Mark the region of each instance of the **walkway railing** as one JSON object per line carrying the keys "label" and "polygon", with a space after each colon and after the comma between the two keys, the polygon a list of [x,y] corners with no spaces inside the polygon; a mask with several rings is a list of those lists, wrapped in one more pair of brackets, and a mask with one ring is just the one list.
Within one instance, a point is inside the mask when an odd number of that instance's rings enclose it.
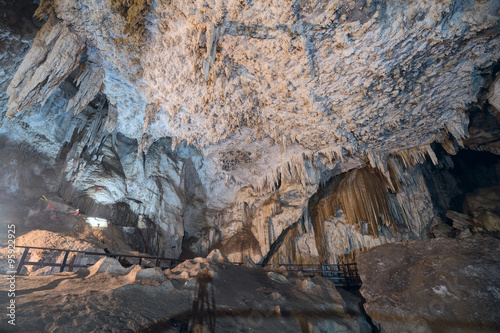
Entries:
{"label": "walkway railing", "polygon": [[349,263],[347,264],[325,264],[321,265],[313,264],[301,264],[297,265],[291,264],[280,264],[277,266],[283,266],[290,272],[301,272],[305,276],[311,277],[314,276],[322,276],[333,281],[338,286],[352,287],[361,286],[361,280],[359,276],[356,263]]}
{"label": "walkway railing", "polygon": [[[28,265],[39,266],[51,266],[60,267],[59,272],[63,272],[67,268],[87,268],[93,265],[93,263],[82,265],[67,263],[69,253],[79,253],[85,255],[116,258],[119,260],[127,258],[132,260],[131,264],[142,265],[143,260],[147,260],[154,261],[154,265],[162,269],[171,268],[184,261],[184,260],[152,256],[136,255],[124,254],[106,253],[86,251],[50,248],[27,246],[15,246],[19,248],[24,248],[24,250],[18,265],[16,272],[16,274],[20,274],[23,267]],[[54,263],[39,261],[41,262],[30,262],[25,260],[31,249],[54,251],[64,253],[63,259],[61,263]]]}
{"label": "walkway railing", "polygon": [[[125,259],[132,265],[136,264],[141,266],[144,260],[148,260],[156,266],[162,269],[172,268],[186,260],[159,257],[155,256],[136,255],[112,253],[106,253],[87,251],[49,248],[29,246],[15,246],[24,249],[22,256],[17,267],[16,274],[20,274],[24,266],[32,265],[33,266],[47,266],[60,267],[59,272],[64,272],[65,269],[80,268],[88,268],[95,263],[81,264],[74,264],[72,260],[68,263],[68,258],[70,253],[77,253],[90,256],[111,257],[119,259],[117,260]],[[333,281],[337,286],[350,287],[356,287],[361,285],[361,281],[357,269],[357,264],[352,263],[346,264],[325,264],[321,265],[313,264],[301,264],[297,265],[291,264],[279,264],[276,266],[285,267],[287,271],[296,273],[300,272],[305,276],[309,277],[316,276],[322,276]],[[59,263],[44,262],[43,259],[39,262],[35,262],[25,261],[31,249],[39,250],[52,251],[64,253],[63,261]],[[244,263],[231,263],[242,266]]]}

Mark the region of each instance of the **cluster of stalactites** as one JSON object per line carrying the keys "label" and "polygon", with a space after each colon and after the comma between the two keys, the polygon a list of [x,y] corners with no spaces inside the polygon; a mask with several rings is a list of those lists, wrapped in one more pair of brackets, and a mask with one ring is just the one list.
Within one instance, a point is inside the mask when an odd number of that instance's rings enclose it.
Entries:
{"label": "cluster of stalactites", "polygon": [[371,167],[378,170],[385,178],[387,186],[392,193],[396,193],[399,192],[401,179],[404,178],[404,170],[411,168],[418,164],[425,162],[426,157],[429,156],[435,166],[438,162],[438,160],[430,145],[423,145],[423,146],[406,149],[394,153],[376,152],[368,152],[367,155]]}
{"label": "cluster of stalactites", "polygon": [[29,109],[32,104],[37,103],[44,104],[47,100],[57,89],[62,82],[80,65],[75,81],[79,89],[73,97],[68,102],[66,111],[73,109],[75,114],[81,112],[95,97],[101,89],[105,74],[103,70],[96,64],[89,62],[80,64],[81,54],[86,51],[86,39],[73,31],[64,21],[59,20],[48,5],[41,5],[35,16],[42,17],[50,14],[50,17],[36,36],[30,50],[19,67],[7,90],[9,96],[9,108],[5,116],[13,118],[18,112]]}
{"label": "cluster of stalactites", "polygon": [[94,99],[101,89],[105,75],[104,70],[92,63],[89,62],[80,64],[77,75],[74,81],[79,88],[77,92],[69,101],[65,112],[74,109],[74,114],[77,115]]}
{"label": "cluster of stalactites", "polygon": [[272,192],[276,190],[276,185],[285,180],[293,181],[298,183],[305,187],[310,184],[316,184],[320,176],[317,171],[316,164],[320,158],[323,164],[331,163],[332,165],[345,159],[343,158],[341,145],[333,148],[316,152],[304,152],[294,155],[285,162],[280,165],[272,172],[264,177],[259,185],[255,186],[255,189],[259,192]]}
{"label": "cluster of stalactites", "polygon": [[388,185],[384,178],[375,170],[369,167],[350,171],[340,182],[335,197],[334,208],[341,207],[347,221],[351,224],[358,224],[361,233],[377,236],[381,226],[386,226],[394,233],[397,229],[387,190]]}
{"label": "cluster of stalactites", "polygon": [[[348,223],[356,226],[361,234],[376,236],[380,234],[382,227],[396,233],[398,224],[408,225],[408,221],[404,221],[408,214],[404,214],[406,209],[390,198],[390,193],[399,193],[403,187],[410,183],[408,169],[424,162],[428,155],[434,164],[438,163],[437,158],[430,146],[426,145],[420,147],[412,148],[394,153],[367,153],[369,165],[359,169],[355,169],[336,177],[324,188],[318,193],[317,200],[313,197],[310,202],[309,211],[314,228],[316,240],[320,246],[324,243],[322,239],[324,232],[322,225],[324,220],[331,219],[341,209]],[[320,255],[322,251],[318,248]]]}
{"label": "cluster of stalactites", "polygon": [[[344,161],[343,151],[341,145],[330,149],[317,152],[304,153],[294,155],[286,162],[277,167],[274,171],[264,177],[260,185],[256,186],[256,190],[260,192],[266,191],[269,192],[276,190],[276,184],[285,179],[294,180],[304,186],[313,183],[317,183],[318,179],[314,170],[319,160],[324,164],[329,164],[331,166]],[[420,146],[398,151],[393,153],[379,152],[368,152],[366,155],[371,167],[384,176],[387,186],[392,193],[399,192],[401,179],[404,179],[404,171],[409,168],[413,168],[415,165],[424,163],[427,155],[435,165],[439,162],[430,144]]]}
{"label": "cluster of stalactites", "polygon": [[310,213],[315,232],[321,239],[322,227],[322,222],[335,216],[338,210],[342,209],[348,223],[356,225],[361,233],[377,236],[380,230],[381,226],[385,226],[394,233],[397,229],[387,189],[388,185],[384,177],[381,176],[379,171],[368,166],[361,169],[352,170],[338,177],[333,182],[329,184],[324,197],[310,206]]}
{"label": "cluster of stalactites", "polygon": [[80,56],[85,49],[85,40],[70,30],[67,26],[52,15],[36,36],[30,50],[24,59],[7,89],[7,93],[10,95],[9,102],[9,109],[6,115],[11,118],[15,117],[16,113],[27,109],[34,103],[44,103],[56,90],[64,79],[77,67],[80,62]]}

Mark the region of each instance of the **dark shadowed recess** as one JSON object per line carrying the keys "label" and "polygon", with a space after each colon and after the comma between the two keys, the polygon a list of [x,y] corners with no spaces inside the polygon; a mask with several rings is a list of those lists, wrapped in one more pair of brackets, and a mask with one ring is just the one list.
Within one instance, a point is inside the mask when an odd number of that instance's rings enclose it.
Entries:
{"label": "dark shadowed recess", "polygon": [[26,24],[25,20],[27,19],[29,21],[36,24],[39,29],[41,25],[37,21],[33,19],[33,15],[38,6],[38,4],[31,0],[0,0],[0,17],[2,18],[0,21],[0,28],[7,27],[13,29],[14,33],[19,33],[25,28]]}
{"label": "dark shadowed recess", "polygon": [[[500,156],[486,151],[476,151],[464,149],[459,151],[456,155],[450,157],[454,165],[445,167],[441,163],[435,167],[429,162],[425,167],[424,176],[434,204],[440,213],[444,216],[447,210],[451,210],[463,213],[463,206],[466,194],[474,191],[480,188],[488,187],[500,184]],[[437,145],[435,150],[440,162],[446,152]]]}

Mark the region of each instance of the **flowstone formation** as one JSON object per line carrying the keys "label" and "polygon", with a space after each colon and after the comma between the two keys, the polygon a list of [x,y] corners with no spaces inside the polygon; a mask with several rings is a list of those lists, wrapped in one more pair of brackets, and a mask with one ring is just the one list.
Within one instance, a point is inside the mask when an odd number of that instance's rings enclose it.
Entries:
{"label": "flowstone formation", "polygon": [[[33,20],[21,15],[9,25],[1,25],[0,92],[2,119],[1,132],[9,143],[53,170],[52,181],[43,181],[36,195],[54,191],[84,215],[104,218],[119,226],[131,245],[143,242],[141,250],[169,257],[204,255],[216,247],[235,261],[312,263],[348,260],[351,252],[388,242],[426,238],[430,227],[441,222],[421,164],[449,165],[449,157],[434,154],[440,147],[453,156],[462,146],[497,153],[498,122],[488,122],[492,128],[470,127],[478,135],[469,137],[469,116],[476,122],[472,107],[489,111],[494,119],[498,96],[497,62],[500,58],[499,16],[500,4],[496,1],[453,2],[449,1],[313,1],[309,3],[206,1],[42,0]],[[41,175],[37,166],[26,166],[25,174],[11,166],[20,164],[14,155],[10,169],[15,177],[2,177],[2,186],[20,196],[36,197],[24,184]]]}

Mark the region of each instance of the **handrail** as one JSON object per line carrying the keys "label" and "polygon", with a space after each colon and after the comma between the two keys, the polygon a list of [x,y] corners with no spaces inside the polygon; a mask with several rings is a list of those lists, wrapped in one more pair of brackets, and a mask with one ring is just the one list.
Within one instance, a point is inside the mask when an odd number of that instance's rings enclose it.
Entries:
{"label": "handrail", "polygon": [[[141,265],[143,259],[148,259],[155,260],[155,266],[161,268],[161,261],[170,261],[170,264],[168,268],[172,268],[174,262],[177,264],[185,261],[180,259],[167,258],[155,256],[132,255],[128,254],[92,252],[93,251],[72,250],[68,249],[46,248],[42,247],[28,246],[16,245],[16,247],[25,248],[16,270],[16,274],[20,274],[22,268],[26,265],[55,266],[55,267],[60,266],[60,272],[63,272],[66,267],[72,267],[85,268],[91,266],[92,264],[86,265],[75,265],[66,263],[69,253],[81,253],[87,255],[102,256],[118,258],[139,258],[139,265]],[[30,250],[30,249],[47,250],[52,251],[65,252],[65,254],[62,263],[25,262],[27,256]]]}
{"label": "handrail", "polygon": [[105,253],[88,251],[76,250],[61,249],[53,248],[49,248],[29,246],[24,246],[16,245],[16,247],[24,248],[37,249],[56,251],[60,251],[62,252],[67,251],[77,253],[82,253],[92,255],[98,255],[109,256],[116,257],[114,256],[125,257],[137,258],[150,259],[157,259],[166,260],[179,261],[181,262],[185,260],[171,258],[167,258],[156,256],[133,255],[129,254],[111,253]]}
{"label": "handrail", "polygon": [[[69,253],[81,253],[87,255],[93,255],[120,258],[139,258],[139,265],[141,265],[143,259],[150,259],[155,261],[155,266],[161,268],[161,261],[170,261],[170,265],[166,268],[171,268],[177,264],[186,261],[182,259],[166,258],[156,256],[124,254],[116,253],[106,253],[87,251],[26,246],[17,245],[15,247],[24,248],[23,254],[17,267],[16,274],[20,274],[22,268],[26,265],[35,265],[60,267],[60,272],[63,272],[65,268],[86,268],[94,264],[81,265],[67,264]],[[310,276],[319,275],[331,280],[338,285],[347,287],[360,286],[361,282],[358,272],[356,263],[348,263],[344,264],[275,264],[275,265],[284,267],[291,272],[301,272],[306,275]],[[26,258],[31,248],[32,249],[55,251],[65,252],[62,263],[27,262]],[[235,262],[230,264],[242,266],[244,263]]]}

